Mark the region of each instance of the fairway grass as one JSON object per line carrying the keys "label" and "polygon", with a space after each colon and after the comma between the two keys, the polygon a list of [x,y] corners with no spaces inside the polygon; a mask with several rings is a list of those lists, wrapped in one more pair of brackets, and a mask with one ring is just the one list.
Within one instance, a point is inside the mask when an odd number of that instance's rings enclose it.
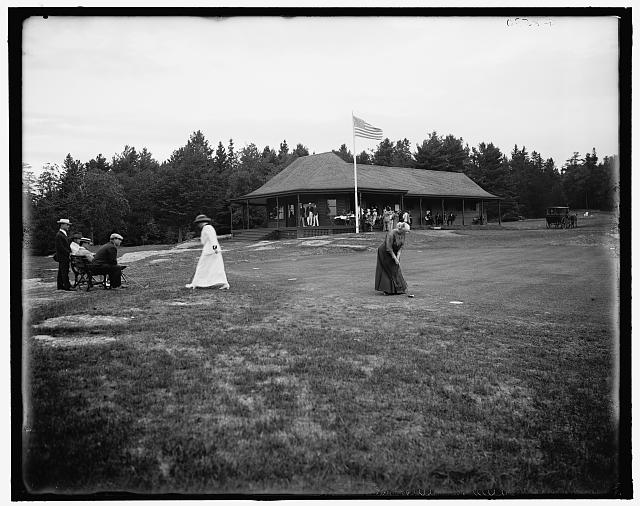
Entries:
{"label": "fairway grass", "polygon": [[[610,494],[618,482],[617,421],[612,400],[616,329],[614,283],[617,241],[606,226],[540,234],[538,230],[461,231],[435,241],[430,233],[412,235],[402,261],[415,298],[378,296],[372,289],[376,247],[382,236],[373,234],[351,242],[368,245],[366,251],[291,243],[269,251],[223,243],[231,291],[181,289],[192,274],[200,251],[191,249],[160,264],[141,260],[127,269],[140,285],[119,291],[94,290],[45,300],[45,288],[33,288],[25,299],[30,308],[30,329],[24,337],[25,425],[23,436],[23,479],[29,492],[67,494],[128,491],[138,493],[432,495],[503,496],[549,494],[589,495]],[[459,268],[459,260],[472,253],[534,259],[516,267],[482,261],[482,275]],[[33,259],[27,276],[55,280],[51,259]],[[574,266],[576,251],[593,260],[587,273]],[[336,275],[321,268],[329,261],[346,265]],[[459,278],[469,282],[453,291],[446,281]],[[534,262],[546,250],[557,263]],[[73,325],[77,318],[85,318],[89,326]],[[425,278],[423,291],[417,281],[424,270]],[[547,276],[546,270],[573,274]],[[77,315],[66,320],[49,320],[64,315]]]}

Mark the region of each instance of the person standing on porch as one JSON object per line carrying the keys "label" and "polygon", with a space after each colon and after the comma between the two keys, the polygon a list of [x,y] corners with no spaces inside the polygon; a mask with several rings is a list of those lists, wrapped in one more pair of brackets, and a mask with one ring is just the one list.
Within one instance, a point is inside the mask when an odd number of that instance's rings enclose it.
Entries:
{"label": "person standing on porch", "polygon": [[314,218],[314,210],[312,206],[312,203],[309,203],[307,209],[307,225],[309,226],[313,226]]}
{"label": "person standing on porch", "polygon": [[384,210],[383,217],[383,231],[387,232],[391,230],[392,213],[389,207],[390,206],[386,206]]}
{"label": "person standing on porch", "polygon": [[200,214],[195,218],[194,223],[201,231],[200,238],[203,248],[192,282],[184,286],[191,289],[217,287],[224,290],[229,289],[229,286],[224,268],[224,264],[217,237],[214,227],[211,224],[211,219],[204,214]]}
{"label": "person standing on porch", "polygon": [[392,295],[405,293],[407,286],[401,271],[399,259],[401,250],[405,242],[405,234],[410,231],[410,227],[407,223],[401,222],[398,227],[386,234],[384,242],[378,247],[377,254],[377,260],[375,278],[375,290],[384,292],[385,295]]}
{"label": "person standing on porch", "polygon": [[300,204],[299,209],[299,226],[304,227],[306,227],[306,219],[305,214],[306,212],[304,207],[303,204]]}

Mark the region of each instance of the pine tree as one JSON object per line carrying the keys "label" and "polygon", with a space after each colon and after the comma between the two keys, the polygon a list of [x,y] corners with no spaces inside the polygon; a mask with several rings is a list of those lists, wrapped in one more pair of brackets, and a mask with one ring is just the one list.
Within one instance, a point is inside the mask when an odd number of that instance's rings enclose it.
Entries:
{"label": "pine tree", "polygon": [[228,159],[227,154],[222,142],[219,142],[216,150],[213,162],[214,169],[217,174],[225,174],[228,170]]}
{"label": "pine tree", "polygon": [[108,172],[111,168],[109,162],[105,159],[101,153],[95,158],[90,160],[87,164],[87,170],[100,170],[104,172]]}
{"label": "pine tree", "polygon": [[332,150],[333,153],[337,154],[340,158],[346,162],[351,163],[353,163],[353,156],[350,151],[347,147],[346,144],[342,144],[338,150]]}
{"label": "pine tree", "polygon": [[287,161],[289,153],[289,148],[285,139],[281,144],[280,142],[280,147],[277,157],[278,155],[278,161],[281,165]]}
{"label": "pine tree", "polygon": [[417,146],[414,156],[416,168],[431,170],[447,170],[448,165],[443,148],[443,140],[438,136],[436,130],[428,135],[428,139],[423,140],[422,144]]}
{"label": "pine tree", "polygon": [[263,160],[271,164],[276,165],[278,164],[278,157],[275,151],[272,149],[267,145],[263,150],[262,155]]}
{"label": "pine tree", "polygon": [[394,158],[395,151],[393,143],[391,142],[389,138],[385,138],[382,142],[380,142],[373,154],[373,164],[381,166],[392,166]]}
{"label": "pine tree", "polygon": [[360,165],[373,165],[373,158],[372,154],[368,153],[364,149],[360,154],[356,156],[356,163]]}
{"label": "pine tree", "polygon": [[124,174],[128,176],[134,176],[139,170],[139,164],[140,158],[135,148],[126,144],[121,154],[115,154],[112,159],[111,170],[116,174]]}
{"label": "pine tree", "polygon": [[441,152],[445,160],[445,170],[452,172],[465,172],[470,162],[470,151],[468,145],[463,147],[463,139],[455,137],[449,133],[442,142],[442,147]]}
{"label": "pine tree", "polygon": [[292,153],[294,155],[297,157],[309,156],[309,151],[307,147],[300,143],[299,142],[296,146],[296,147]]}
{"label": "pine tree", "polygon": [[406,138],[397,141],[392,153],[390,165],[398,167],[413,167],[415,164],[411,151],[410,146],[410,142]]}
{"label": "pine tree", "polygon": [[229,139],[229,142],[227,150],[227,163],[228,171],[231,172],[237,168],[238,164],[238,157],[235,151],[234,142],[233,144],[233,139]]}

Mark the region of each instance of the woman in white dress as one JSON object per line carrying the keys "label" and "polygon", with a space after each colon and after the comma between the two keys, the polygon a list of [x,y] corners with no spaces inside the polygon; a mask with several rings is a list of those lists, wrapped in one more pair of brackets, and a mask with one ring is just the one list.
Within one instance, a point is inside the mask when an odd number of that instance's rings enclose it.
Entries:
{"label": "woman in white dress", "polygon": [[220,289],[229,289],[222,256],[214,227],[210,224],[212,220],[205,215],[202,214],[197,216],[194,222],[201,230],[200,238],[203,248],[200,258],[198,262],[195,274],[192,282],[185,287],[194,289],[198,287],[204,288],[209,287],[217,287]]}

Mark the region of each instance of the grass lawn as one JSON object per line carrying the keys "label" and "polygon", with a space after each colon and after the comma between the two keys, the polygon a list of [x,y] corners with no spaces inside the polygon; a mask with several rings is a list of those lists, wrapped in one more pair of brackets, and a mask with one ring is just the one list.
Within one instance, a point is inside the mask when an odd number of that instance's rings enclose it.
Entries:
{"label": "grass lawn", "polygon": [[412,297],[386,297],[373,291],[376,254],[381,232],[250,245],[231,241],[222,243],[230,291],[187,289],[200,249],[164,250],[128,263],[129,288],[121,291],[55,292],[56,264],[49,258],[31,258],[25,269],[24,303],[29,317],[23,338],[24,360],[25,424],[23,434],[23,479],[28,491],[72,494],[103,491],[274,494],[482,495],[609,494],[619,481],[615,366],[618,332],[619,243],[610,216],[602,214],[581,222],[576,230],[546,230],[542,220],[508,223],[500,230],[412,231],[400,262]]}

